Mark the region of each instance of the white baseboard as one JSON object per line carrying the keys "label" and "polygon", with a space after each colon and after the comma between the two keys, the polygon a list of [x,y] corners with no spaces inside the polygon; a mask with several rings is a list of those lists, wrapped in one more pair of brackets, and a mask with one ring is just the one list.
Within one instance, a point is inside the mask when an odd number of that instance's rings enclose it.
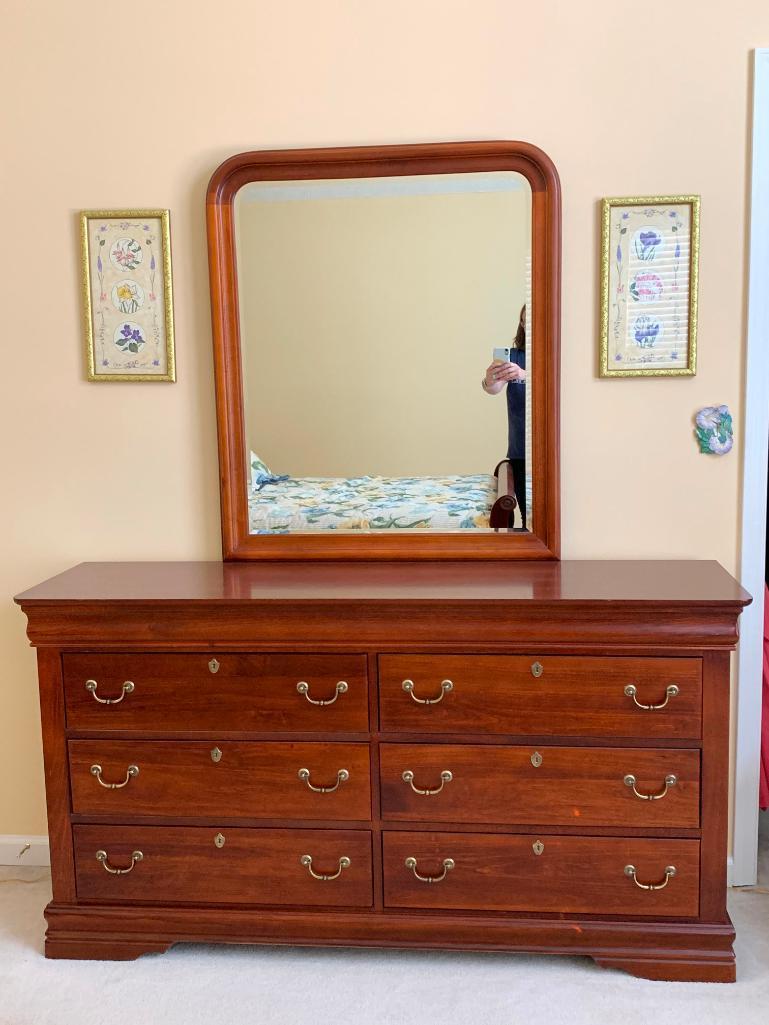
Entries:
{"label": "white baseboard", "polygon": [[0,835],[0,866],[28,866],[37,867],[50,865],[49,845],[47,836],[22,835]]}

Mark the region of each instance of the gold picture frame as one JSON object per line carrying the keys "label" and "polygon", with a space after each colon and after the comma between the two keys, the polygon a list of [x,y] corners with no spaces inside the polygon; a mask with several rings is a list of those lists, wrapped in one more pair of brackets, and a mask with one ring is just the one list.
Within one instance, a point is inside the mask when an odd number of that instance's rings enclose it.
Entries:
{"label": "gold picture frame", "polygon": [[693,376],[696,372],[697,300],[700,216],[700,197],[695,195],[670,195],[602,199],[600,354],[599,373],[602,378],[646,376]]}
{"label": "gold picture frame", "polygon": [[176,382],[173,311],[173,295],[170,238],[170,212],[166,209],[121,209],[117,210],[88,210],[80,212],[80,228],[87,376],[88,381]]}

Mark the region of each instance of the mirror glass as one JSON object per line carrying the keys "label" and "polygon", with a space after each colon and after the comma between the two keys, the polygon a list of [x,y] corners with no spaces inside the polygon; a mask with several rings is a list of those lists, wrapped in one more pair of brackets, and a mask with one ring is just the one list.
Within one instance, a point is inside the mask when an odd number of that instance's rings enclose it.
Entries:
{"label": "mirror glass", "polygon": [[237,192],[234,207],[245,435],[250,457],[247,476],[250,532],[527,530],[531,524],[531,390],[525,381],[531,370],[531,191],[527,179],[514,171],[248,183]]}

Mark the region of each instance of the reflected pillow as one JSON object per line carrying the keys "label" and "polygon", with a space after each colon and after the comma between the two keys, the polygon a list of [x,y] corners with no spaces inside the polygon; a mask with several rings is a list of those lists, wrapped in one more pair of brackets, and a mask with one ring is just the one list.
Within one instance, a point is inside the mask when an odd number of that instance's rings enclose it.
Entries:
{"label": "reflected pillow", "polygon": [[250,455],[251,480],[252,488],[265,479],[273,476],[272,472],[264,461],[252,451]]}

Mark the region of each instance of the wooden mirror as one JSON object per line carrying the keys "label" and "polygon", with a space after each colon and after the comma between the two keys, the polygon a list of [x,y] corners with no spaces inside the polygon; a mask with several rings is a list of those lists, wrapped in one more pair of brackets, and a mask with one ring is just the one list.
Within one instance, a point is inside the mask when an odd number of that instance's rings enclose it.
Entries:
{"label": "wooden mirror", "polygon": [[251,152],[231,157],[215,171],[206,194],[219,446],[223,549],[224,559],[553,559],[559,556],[559,471],[560,187],[554,165],[539,149],[519,141]]}

